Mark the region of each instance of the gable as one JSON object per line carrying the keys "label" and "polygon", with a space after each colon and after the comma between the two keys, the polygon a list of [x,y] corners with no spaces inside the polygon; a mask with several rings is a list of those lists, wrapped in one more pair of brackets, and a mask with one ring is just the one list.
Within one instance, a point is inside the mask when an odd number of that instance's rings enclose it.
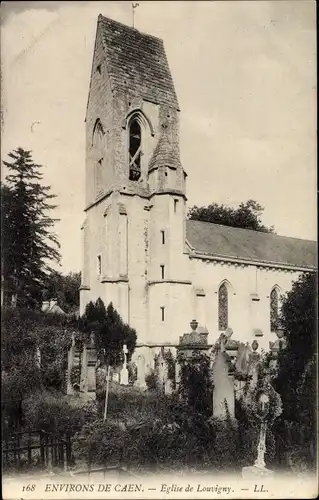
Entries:
{"label": "gable", "polygon": [[317,257],[316,242],[312,241],[276,235],[269,233],[264,233],[251,230],[231,227],[200,221],[189,220],[186,223],[186,239],[193,249],[194,253],[220,257],[264,263],[281,265],[304,269],[316,269]]}

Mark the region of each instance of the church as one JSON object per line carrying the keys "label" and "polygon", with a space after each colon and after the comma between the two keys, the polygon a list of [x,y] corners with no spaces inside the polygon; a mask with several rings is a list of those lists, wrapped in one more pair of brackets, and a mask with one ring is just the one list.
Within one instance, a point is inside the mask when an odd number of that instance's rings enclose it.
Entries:
{"label": "church", "polygon": [[191,220],[186,218],[187,175],[180,160],[179,133],[180,109],[162,40],[100,15],[98,20],[85,122],[86,130],[86,167],[85,220],[82,227],[83,241],[83,263],[80,293],[80,314],[84,313],[86,304],[100,297],[107,306],[111,301],[124,321],[137,330],[138,346],[134,354],[143,364],[143,374],[151,364],[152,356],[162,345],[177,345],[180,336],[189,331],[190,320],[196,319],[202,332],[208,333],[208,343],[214,343],[222,331],[232,329],[234,339],[250,343],[256,338],[260,347],[268,350],[270,341],[276,340],[276,320],[279,312],[281,295],[288,291],[301,272],[313,272],[316,267],[316,242]]}

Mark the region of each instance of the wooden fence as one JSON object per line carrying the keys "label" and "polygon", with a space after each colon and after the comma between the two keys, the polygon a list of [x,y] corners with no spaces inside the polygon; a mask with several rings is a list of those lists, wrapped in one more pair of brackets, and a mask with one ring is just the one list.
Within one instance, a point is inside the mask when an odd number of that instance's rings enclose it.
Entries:
{"label": "wooden fence", "polygon": [[70,436],[66,435],[63,438],[52,435],[43,431],[35,431],[31,432],[14,432],[3,436],[2,444],[3,470],[14,469],[31,468],[35,467],[41,469],[52,469],[53,467],[65,470],[72,465],[73,461],[72,456],[72,448]]}

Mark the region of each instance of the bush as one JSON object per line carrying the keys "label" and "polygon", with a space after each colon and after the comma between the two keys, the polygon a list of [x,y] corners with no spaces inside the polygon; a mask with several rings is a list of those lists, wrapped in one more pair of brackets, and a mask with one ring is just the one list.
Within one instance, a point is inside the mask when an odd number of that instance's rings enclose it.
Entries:
{"label": "bush", "polygon": [[137,367],[136,363],[132,362],[131,362],[127,365],[129,381],[129,385],[133,386],[137,379]]}
{"label": "bush", "polygon": [[85,406],[81,407],[75,407],[69,404],[67,400],[63,394],[56,392],[38,392],[26,399],[23,404],[25,426],[26,430],[34,431],[35,430],[42,430],[52,434],[62,435],[66,434],[73,435],[80,430],[87,418],[96,418],[94,414],[90,417],[90,412]]}
{"label": "bush", "polygon": [[74,454],[84,460],[90,465],[95,464],[105,465],[110,463],[115,464],[121,460],[121,458],[126,440],[125,436],[126,432],[117,424],[108,420],[104,422],[101,418],[92,422],[85,424],[82,429],[81,433],[77,434],[74,444]]}
{"label": "bush", "polygon": [[[103,422],[101,418],[84,426],[76,439],[76,448],[78,455],[95,464],[112,464],[121,460],[128,467],[137,469],[176,470],[189,467],[200,469],[206,468],[218,470],[232,471],[237,468],[251,463],[251,456],[243,456],[242,450],[239,445],[239,437],[238,428],[232,420],[222,421],[198,413],[175,395],[169,396],[160,395],[156,393],[124,393],[122,394],[110,394],[107,421]],[[121,421],[117,420],[120,414]]]}
{"label": "bush", "polygon": [[180,378],[178,390],[180,396],[185,403],[196,412],[206,415],[208,417],[212,415],[213,411],[213,383],[210,364],[210,357],[204,354],[194,352],[191,360],[185,360],[180,354],[178,357],[178,362],[180,365]]}
{"label": "bush", "polygon": [[145,380],[147,387],[149,391],[153,391],[157,390],[158,386],[158,378],[153,369],[145,378]]}
{"label": "bush", "polygon": [[[65,389],[65,376],[67,365],[67,352],[72,343],[73,323],[69,324],[67,319],[26,309],[12,308],[1,308],[2,316],[2,330],[3,334],[1,339],[2,353],[2,367],[5,374],[5,391],[14,398],[22,398],[43,387],[61,390]],[[38,351],[40,352],[41,364],[36,363]]]}
{"label": "bush", "polygon": [[73,388],[74,384],[80,384],[81,374],[80,367],[78,366],[74,366],[71,368],[70,377],[70,382]]}

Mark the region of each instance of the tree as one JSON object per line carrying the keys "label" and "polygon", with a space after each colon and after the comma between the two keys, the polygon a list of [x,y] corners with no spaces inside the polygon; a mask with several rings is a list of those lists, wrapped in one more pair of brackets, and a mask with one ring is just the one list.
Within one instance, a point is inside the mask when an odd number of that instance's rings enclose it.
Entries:
{"label": "tree", "polygon": [[135,348],[137,338],[135,330],[123,322],[120,316],[114,308],[111,302],[106,309],[102,300],[99,297],[95,303],[91,302],[87,304],[84,316],[80,320],[80,328],[88,335],[93,334],[97,353],[97,358],[101,365],[107,367],[106,390],[104,413],[104,420],[106,419],[108,399],[108,392],[110,376],[110,366],[115,367],[123,363],[124,359],[123,346],[126,345],[128,352],[128,362]]}
{"label": "tree", "polygon": [[217,203],[213,203],[205,207],[197,207],[196,205],[189,209],[188,216],[189,220],[199,220],[233,227],[249,229],[261,232],[274,232],[274,228],[264,226],[261,221],[261,216],[264,209],[260,204],[253,200],[248,200],[246,203],[242,202],[237,209],[223,205],[218,205]]}
{"label": "tree", "polygon": [[79,289],[81,281],[81,272],[71,272],[66,275],[54,270],[51,273],[48,278],[48,284],[43,294],[43,300],[57,299],[59,306],[67,313],[73,313],[77,311],[79,307]]}
{"label": "tree", "polygon": [[292,445],[302,442],[310,444],[314,451],[316,431],[316,374],[317,368],[316,345],[316,290],[317,278],[315,273],[309,273],[301,276],[293,285],[291,291],[287,293],[283,300],[280,318],[280,325],[283,330],[287,344],[285,348],[279,351],[278,360],[278,370],[275,382],[276,390],[280,393],[283,403],[283,417],[286,422],[290,422],[295,430],[295,437],[292,437]]}
{"label": "tree", "polygon": [[114,308],[111,302],[106,309],[102,300],[99,297],[95,303],[91,302],[87,304],[84,316],[80,320],[80,329],[88,334],[93,333],[99,361],[103,364],[115,367],[119,365],[123,362],[123,347],[126,343],[128,351],[128,358],[130,358],[135,348],[137,338],[135,330],[123,322],[119,314]]}
{"label": "tree", "polygon": [[5,287],[5,303],[11,303],[14,298],[18,306],[26,306],[33,309],[42,302],[42,291],[47,282],[48,274],[53,270],[48,262],[53,261],[59,262],[60,257],[58,240],[52,229],[57,219],[51,218],[47,213],[57,207],[49,202],[56,196],[50,193],[50,186],[45,186],[41,184],[43,176],[41,172],[42,166],[34,163],[30,151],[26,151],[19,147],[8,155],[12,161],[4,163],[8,170],[8,174],[5,179],[5,184],[1,186],[2,210],[2,243],[4,250],[2,257],[2,270]]}

